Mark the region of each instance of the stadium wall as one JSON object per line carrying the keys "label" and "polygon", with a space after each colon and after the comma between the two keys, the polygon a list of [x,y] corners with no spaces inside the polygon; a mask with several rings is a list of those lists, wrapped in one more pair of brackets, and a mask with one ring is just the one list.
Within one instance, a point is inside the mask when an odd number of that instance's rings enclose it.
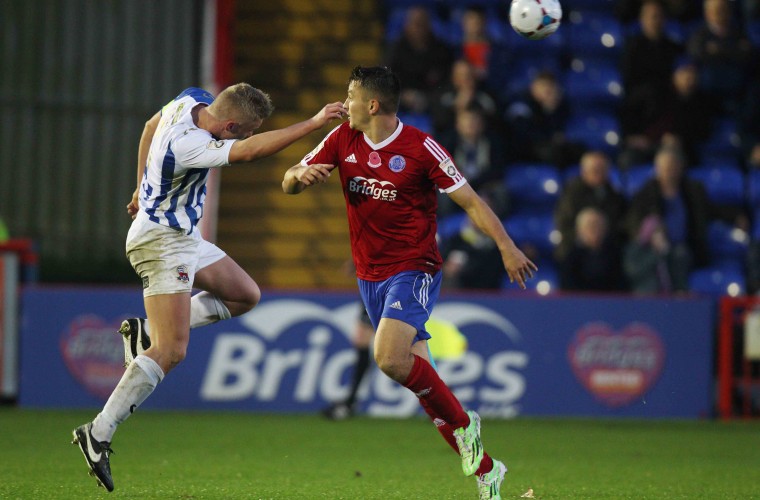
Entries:
{"label": "stadium wall", "polygon": [[[491,417],[542,416],[576,416],[658,418],[696,418],[712,416],[714,301],[701,298],[656,298],[505,295],[444,295],[433,315],[455,323],[468,339],[468,351],[458,359],[438,360],[439,371],[465,405]],[[269,412],[315,412],[346,394],[355,355],[349,340],[359,308],[356,294],[331,292],[291,293],[267,293],[258,307],[246,315],[193,331],[186,361],[164,380],[143,407],[158,409],[241,410]],[[122,339],[115,332],[123,318],[144,314],[140,292],[133,289],[31,287],[22,293],[20,406],[43,408],[100,408],[123,372]],[[405,417],[419,412],[415,396],[376,371],[362,389],[362,409],[370,415]]]}

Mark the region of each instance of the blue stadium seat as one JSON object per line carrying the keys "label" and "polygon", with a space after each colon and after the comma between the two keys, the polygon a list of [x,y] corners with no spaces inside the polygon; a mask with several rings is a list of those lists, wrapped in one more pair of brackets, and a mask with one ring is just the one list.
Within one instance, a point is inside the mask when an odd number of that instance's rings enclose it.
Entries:
{"label": "blue stadium seat", "polygon": [[645,164],[643,165],[636,165],[631,167],[626,174],[625,188],[624,193],[630,198],[636,195],[636,194],[648,180],[654,177],[654,167],[650,164]]}
{"label": "blue stadium seat", "polygon": [[745,199],[745,185],[744,174],[739,168],[729,165],[715,165],[713,166],[700,166],[687,171],[687,175],[691,178],[700,181],[706,189],[708,196],[713,203],[732,206],[739,206],[743,204]]}
{"label": "blue stadium seat", "polygon": [[756,46],[760,46],[760,20],[756,20],[754,21],[749,21],[746,26],[746,31],[748,36],[752,42]]}
{"label": "blue stadium seat", "polygon": [[751,231],[751,237],[752,241],[756,242],[760,242],[760,206],[755,206],[753,210],[753,225]]}
{"label": "blue stadium seat", "polygon": [[530,84],[537,75],[543,71],[548,71],[554,74],[557,78],[561,86],[564,86],[563,79],[562,63],[560,58],[550,55],[543,57],[526,56],[518,52],[510,51],[511,56],[515,58],[502,68],[502,80],[493,87],[501,89],[502,96],[507,98],[517,96],[528,89]]}
{"label": "blue stadium seat", "polygon": [[708,227],[708,243],[711,261],[715,263],[730,263],[741,265],[746,258],[749,245],[749,234],[722,221],[712,221]]}
{"label": "blue stadium seat", "polygon": [[[684,24],[676,20],[671,19],[665,22],[665,33],[676,42],[683,43],[687,40],[689,33],[686,27]],[[641,27],[640,22],[637,21],[623,27],[623,30],[626,37],[636,35],[641,33]]]}
{"label": "blue stadium seat", "polygon": [[746,175],[747,193],[747,200],[750,207],[755,209],[760,208],[760,170],[753,169]]}
{"label": "blue stadium seat", "polygon": [[550,257],[555,245],[554,241],[557,237],[554,225],[553,214],[549,211],[532,213],[524,212],[514,214],[508,217],[504,223],[508,233],[518,246],[523,245],[533,245],[543,256]]}
{"label": "blue stadium seat", "polygon": [[715,296],[728,295],[734,296],[744,294],[746,290],[746,279],[741,269],[731,266],[710,266],[692,272],[689,277],[689,289],[693,292]]}
{"label": "blue stadium seat", "polygon": [[[395,2],[399,4],[390,10],[385,26],[385,41],[392,42],[398,39],[402,35],[408,8],[414,5],[430,6],[423,2],[419,3],[410,3],[407,5],[403,2]],[[431,10],[430,16],[431,28],[434,34],[439,38],[450,43],[451,32],[450,27],[450,23],[439,18]]]}
{"label": "blue stadium seat", "polygon": [[441,217],[437,222],[437,235],[440,240],[444,241],[456,235],[460,230],[467,219],[467,213],[459,213]]}
{"label": "blue stadium seat", "polygon": [[430,115],[422,113],[398,113],[398,117],[401,122],[407,125],[410,125],[419,129],[431,135],[433,131],[432,119]]}
{"label": "blue stadium seat", "polygon": [[572,11],[569,15],[569,26],[565,26],[569,34],[567,38],[571,53],[575,56],[590,56],[601,57],[613,62],[618,60],[624,39],[624,30],[617,18],[613,15],[595,10],[586,10],[582,11]]}
{"label": "blue stadium seat", "polygon": [[596,112],[587,114],[574,114],[569,120],[565,130],[566,135],[569,140],[584,143],[588,148],[601,150],[611,155],[615,153],[620,138],[618,122],[615,116],[611,113]]}
{"label": "blue stadium seat", "polygon": [[565,74],[565,90],[568,97],[576,109],[591,110],[589,109],[608,110],[616,106],[622,96],[622,90],[621,77],[616,64],[606,62],[602,60],[586,59],[575,59],[572,64],[572,68]]}
{"label": "blue stadium seat", "polygon": [[540,164],[527,163],[523,164],[515,164],[507,166],[504,181],[508,191],[512,205],[516,212],[536,210],[548,210],[552,209],[558,197],[561,187],[561,178],[557,168],[548,164]]}
{"label": "blue stadium seat", "polygon": [[717,161],[735,161],[739,158],[740,152],[740,140],[735,119],[731,118],[720,118],[714,122],[711,134],[707,141],[703,143],[699,149],[702,159],[702,163]]}

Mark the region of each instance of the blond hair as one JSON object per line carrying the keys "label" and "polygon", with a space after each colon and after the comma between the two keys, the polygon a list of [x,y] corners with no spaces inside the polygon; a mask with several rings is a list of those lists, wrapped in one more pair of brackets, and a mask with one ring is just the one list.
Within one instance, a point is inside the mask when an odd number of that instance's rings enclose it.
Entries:
{"label": "blond hair", "polygon": [[208,109],[218,120],[233,120],[242,123],[250,123],[268,118],[274,109],[270,96],[264,92],[246,83],[238,83],[223,90],[209,107]]}

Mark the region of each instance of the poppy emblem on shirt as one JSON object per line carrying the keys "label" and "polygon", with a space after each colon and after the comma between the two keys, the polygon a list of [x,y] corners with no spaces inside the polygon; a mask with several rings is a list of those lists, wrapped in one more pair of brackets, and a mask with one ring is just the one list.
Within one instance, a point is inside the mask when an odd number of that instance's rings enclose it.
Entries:
{"label": "poppy emblem on shirt", "polygon": [[381,166],[382,162],[380,155],[375,151],[374,151],[369,154],[369,158],[368,165],[372,168],[377,168]]}
{"label": "poppy emblem on shirt", "polygon": [[187,267],[185,265],[181,265],[177,267],[177,279],[182,282],[184,283],[188,283],[189,281],[189,275],[187,271]]}
{"label": "poppy emblem on shirt", "polygon": [[401,155],[396,155],[391,158],[389,162],[389,166],[390,170],[397,173],[403,171],[406,165],[405,159]]}

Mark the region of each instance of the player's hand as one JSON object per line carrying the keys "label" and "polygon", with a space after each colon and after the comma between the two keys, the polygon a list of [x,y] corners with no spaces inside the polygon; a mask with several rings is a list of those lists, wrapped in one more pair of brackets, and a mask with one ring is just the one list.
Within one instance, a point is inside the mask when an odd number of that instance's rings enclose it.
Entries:
{"label": "player's hand", "polygon": [[517,282],[521,289],[526,289],[526,283],[527,279],[532,278],[534,271],[538,270],[537,266],[529,259],[515,246],[513,245],[501,254],[511,284]]}
{"label": "player's hand", "polygon": [[135,218],[139,210],[138,193],[137,189],[133,194],[132,199],[126,206],[128,214],[130,215],[132,219],[136,219]]}
{"label": "player's hand", "polygon": [[343,119],[347,114],[347,109],[342,102],[334,102],[327,105],[315,115],[312,119],[317,126],[317,128],[320,128],[329,122],[335,119]]}
{"label": "player's hand", "polygon": [[298,168],[295,174],[296,179],[305,186],[312,186],[317,184],[326,182],[335,166],[330,164],[310,164],[312,165],[302,166]]}

